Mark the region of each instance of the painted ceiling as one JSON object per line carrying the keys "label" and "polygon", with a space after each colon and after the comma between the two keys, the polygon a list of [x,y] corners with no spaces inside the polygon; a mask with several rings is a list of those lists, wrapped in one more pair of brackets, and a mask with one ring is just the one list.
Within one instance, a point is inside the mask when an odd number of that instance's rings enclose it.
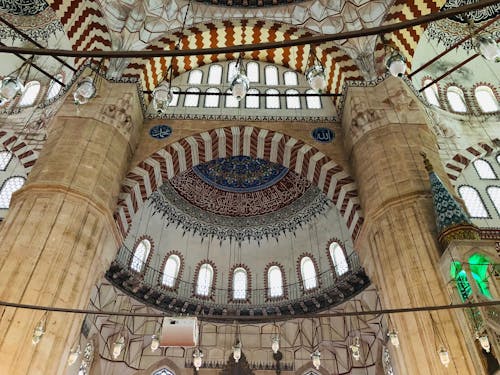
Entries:
{"label": "painted ceiling", "polygon": [[151,203],[156,214],[161,215],[165,222],[180,225],[185,231],[225,239],[234,239],[239,242],[251,239],[259,241],[265,238],[277,237],[284,233],[293,232],[309,222],[318,215],[325,212],[330,206],[328,197],[305,178],[279,164],[248,156],[233,156],[213,160],[193,167],[165,182],[151,197]]}

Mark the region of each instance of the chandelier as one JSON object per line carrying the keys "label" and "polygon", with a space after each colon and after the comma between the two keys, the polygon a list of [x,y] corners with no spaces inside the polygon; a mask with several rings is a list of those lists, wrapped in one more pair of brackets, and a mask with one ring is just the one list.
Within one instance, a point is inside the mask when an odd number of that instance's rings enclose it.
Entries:
{"label": "chandelier", "polygon": [[325,75],[324,68],[322,64],[316,55],[313,47],[311,45],[308,61],[310,65],[305,72],[306,79],[312,89],[316,92],[321,94],[326,89],[327,83]]}

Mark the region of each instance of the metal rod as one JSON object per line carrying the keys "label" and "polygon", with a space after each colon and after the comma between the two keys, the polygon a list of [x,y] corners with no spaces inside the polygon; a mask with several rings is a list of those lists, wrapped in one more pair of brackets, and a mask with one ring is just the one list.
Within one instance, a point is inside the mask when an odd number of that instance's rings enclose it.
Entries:
{"label": "metal rod", "polygon": [[[36,46],[43,49],[44,47],[39,43],[14,25],[0,16],[0,22],[4,23],[5,25],[13,30],[24,38],[26,39]],[[55,59],[62,64],[67,67],[74,72],[78,70],[73,67],[57,56],[51,56]]]}
{"label": "metal rod", "polygon": [[[361,316],[386,314],[409,313],[428,311],[433,311],[459,309],[494,306],[500,305],[500,300],[486,301],[456,304],[424,306],[404,308],[381,309],[365,311],[345,311],[315,314],[314,318],[336,317],[349,316]],[[125,316],[155,318],[160,318],[170,315],[166,313],[141,313],[121,312],[97,310],[68,308],[34,305],[0,301],[0,306],[23,309],[76,314],[119,316]],[[269,321],[274,321],[301,318],[311,318],[311,314],[298,314],[290,316],[247,316],[229,315],[219,316],[215,315],[205,316],[196,316],[200,319],[205,320],[217,320],[224,321],[228,320]]]}
{"label": "metal rod", "polygon": [[[469,34],[469,35],[465,37],[451,46],[447,49],[430,60],[408,75],[408,78],[412,78],[411,77],[435,62],[436,61],[463,43],[471,38],[472,38],[472,34]],[[476,34],[495,22],[500,18],[500,14],[494,18],[475,30]]]}
{"label": "metal rod", "polygon": [[[249,93],[245,96],[269,97],[339,97],[343,95],[339,93],[325,93],[319,94],[298,93],[294,94],[280,93],[270,94],[266,93],[257,93]],[[222,96],[230,96],[233,94],[226,92],[200,92],[178,91],[174,91],[175,94],[189,94],[205,96],[207,95]],[[146,90],[142,92],[145,94],[152,94],[152,90]]]}
{"label": "metal rod", "polygon": [[399,23],[380,26],[361,30],[351,31],[336,34],[311,36],[290,40],[285,40],[277,42],[271,42],[256,44],[241,45],[213,48],[182,50],[160,50],[138,51],[78,51],[54,49],[39,49],[15,47],[0,47],[0,52],[7,53],[17,53],[54,56],[108,58],[145,58],[175,56],[192,56],[233,53],[262,50],[290,47],[309,44],[318,44],[340,40],[381,34],[424,24],[478,9],[497,4],[499,0],[483,0],[479,2],[468,4],[455,8],[440,12],[431,13],[415,19],[404,21]]}
{"label": "metal rod", "polygon": [[420,89],[419,88],[419,92],[423,91],[434,84],[438,82],[456,70],[467,64],[469,62],[481,55],[476,53],[467,59],[458,64],[451,69],[445,72],[445,73],[433,80],[429,83]]}
{"label": "metal rod", "polygon": [[[34,63],[32,62],[29,64],[32,66],[41,73],[48,77],[49,78],[63,87],[66,87],[66,85],[62,82],[57,79],[52,75]],[[30,60],[29,59],[17,53],[14,53],[16,56],[24,61]],[[0,40],[0,46],[4,46],[4,45]]]}

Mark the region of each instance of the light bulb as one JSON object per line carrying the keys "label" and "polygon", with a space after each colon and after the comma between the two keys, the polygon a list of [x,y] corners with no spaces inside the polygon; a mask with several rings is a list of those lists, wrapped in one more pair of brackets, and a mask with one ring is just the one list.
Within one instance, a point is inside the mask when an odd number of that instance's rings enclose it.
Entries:
{"label": "light bulb", "polygon": [[399,347],[400,344],[397,331],[393,330],[394,331],[390,331],[387,335],[390,339],[391,343],[394,347]]}
{"label": "light bulb", "polygon": [[152,94],[153,96],[153,106],[157,113],[161,114],[165,113],[168,107],[171,103],[173,99],[173,93],[168,82],[163,81],[161,84],[154,89]]}
{"label": "light bulb", "polygon": [[114,342],[113,345],[112,355],[114,359],[117,359],[120,355],[125,345],[125,340],[123,336],[120,336],[117,341]]}
{"label": "light bulb", "polygon": [[73,365],[77,360],[81,352],[80,351],[80,346],[78,345],[76,349],[72,349],[68,357],[67,363],[68,367]]}
{"label": "light bulb", "polygon": [[272,338],[272,342],[271,347],[274,354],[275,354],[279,351],[280,345],[279,336],[275,336]]}
{"label": "light bulb", "polygon": [[236,100],[240,101],[245,97],[250,86],[249,80],[247,76],[241,73],[238,73],[234,78],[231,84],[231,94]]}
{"label": "light bulb", "polygon": [[320,356],[321,358],[321,353],[317,350],[311,354],[312,363],[316,370],[320,370],[319,369],[321,365],[321,361]]}
{"label": "light bulb", "polygon": [[156,335],[152,335],[151,347],[151,351],[153,352],[157,350],[160,346],[160,342],[158,336]]}
{"label": "light bulb", "polygon": [[45,327],[44,329],[45,323],[43,319],[41,320],[40,320],[36,327],[35,327],[32,338],[32,343],[35,345],[39,343],[41,339],[45,332]]}
{"label": "light bulb", "polygon": [[486,334],[482,334],[482,335],[477,337],[481,346],[485,351],[489,353],[491,349],[490,343],[487,335]]}
{"label": "light bulb", "polygon": [[193,353],[193,364],[197,372],[198,371],[202,365],[202,361],[203,355],[202,351],[197,348],[196,348],[194,352]]}
{"label": "light bulb", "polygon": [[438,352],[441,363],[447,368],[450,362],[450,357],[448,352],[443,346]]}
{"label": "light bulb", "polygon": [[398,77],[402,77],[405,73],[406,69],[406,60],[402,54],[398,51],[397,50],[393,50],[387,59],[386,64],[387,69],[388,69],[392,76]]}
{"label": "light bulb", "polygon": [[494,61],[500,57],[500,49],[497,44],[495,40],[490,36],[486,35],[480,35],[475,38],[476,44],[476,48],[477,52],[481,54],[485,59],[490,61]]}
{"label": "light bulb", "polygon": [[9,101],[13,99],[17,95],[24,90],[24,86],[20,79],[16,77],[7,76],[1,80],[0,85],[0,96],[3,101]]}
{"label": "light bulb", "polygon": [[361,356],[360,353],[360,348],[359,337],[356,336],[354,339],[354,342],[350,347],[352,354],[353,359],[357,361],[359,361]]}
{"label": "light bulb", "polygon": [[87,103],[89,99],[93,98],[96,94],[96,87],[91,76],[87,76],[78,83],[76,88],[73,94],[75,104],[79,105]]}
{"label": "light bulb", "polygon": [[319,64],[315,64],[306,70],[305,75],[308,82],[310,86],[314,91],[318,93],[322,93],[326,87],[326,83],[327,84],[323,66]]}
{"label": "light bulb", "polygon": [[233,357],[235,361],[235,363],[238,363],[240,358],[241,358],[241,344],[242,343],[238,342],[233,346]]}

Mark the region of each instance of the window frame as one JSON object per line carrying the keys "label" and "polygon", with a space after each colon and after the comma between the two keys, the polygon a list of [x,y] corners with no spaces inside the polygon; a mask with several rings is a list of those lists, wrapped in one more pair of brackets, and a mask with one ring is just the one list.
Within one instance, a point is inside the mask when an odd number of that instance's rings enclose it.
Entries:
{"label": "window frame", "polygon": [[[430,86],[430,87],[426,88],[423,92],[426,99],[429,104],[432,105],[436,106],[440,108],[441,107],[439,97],[438,87],[437,87],[436,83],[435,83]],[[422,88],[423,87],[427,86],[428,84],[432,82],[432,79],[426,78],[428,79],[424,79]],[[435,100],[435,102],[433,101],[428,98],[432,95]]]}
{"label": "window frame", "polygon": [[[213,299],[214,294],[215,290],[216,280],[216,266],[212,261],[208,260],[203,260],[197,265],[196,269],[193,286],[193,296],[197,298],[204,299]],[[205,266],[210,267],[211,273],[211,277],[210,282],[207,288],[207,295],[199,293],[199,287],[200,273]]]}
{"label": "window frame", "polygon": [[[258,96],[250,96],[246,95],[244,99],[245,101],[245,109],[257,109],[261,108],[260,98],[262,97]],[[260,94],[260,92],[258,89],[254,88],[250,88],[247,93],[248,94]],[[248,104],[250,100],[255,100],[257,104],[257,106],[256,107],[250,106]]]}
{"label": "window frame", "polygon": [[[317,95],[308,96],[305,97],[306,101],[306,109],[323,109],[323,104],[320,96],[312,89],[307,89],[305,93],[306,95],[315,94]],[[310,100],[315,100],[313,99],[317,99],[319,104],[319,107],[316,107],[310,106]]]}
{"label": "window frame", "polygon": [[12,195],[21,188],[25,185],[27,178],[21,175],[12,175],[5,179],[0,187],[0,196],[5,188],[7,183],[12,180],[15,179],[22,179],[23,183],[18,188],[14,190],[10,193],[10,197],[8,201],[8,206],[5,207],[0,204],[0,209],[9,210],[12,197]]}
{"label": "window frame", "polygon": [[[302,288],[304,293],[306,293],[317,290],[320,286],[318,268],[315,260],[312,254],[306,253],[300,256],[298,260],[298,275],[301,282]],[[312,266],[312,269],[314,273],[314,278],[309,278],[311,277],[306,278],[304,274],[304,261],[309,260]],[[314,286],[305,285],[312,279],[314,279]]]}
{"label": "window frame", "polygon": [[[51,80],[46,94],[46,100],[50,100],[58,96],[61,92],[63,88],[63,86],[53,80]],[[62,73],[58,73],[54,78],[63,83],[64,83],[64,76]],[[60,88],[56,92],[54,89],[56,87]],[[56,93],[53,93],[53,89],[55,92]]]}
{"label": "window frame", "polygon": [[[478,158],[472,162],[473,168],[475,169],[476,173],[480,180],[496,180],[499,178],[498,177],[493,167],[490,162],[482,158]],[[493,177],[482,177],[481,174],[476,165],[478,162],[486,164],[488,166],[489,170],[493,175]]]}
{"label": "window frame", "polygon": [[[221,85],[222,83],[224,73],[222,65],[218,64],[211,64],[208,70],[207,80],[207,84],[212,85]],[[219,78],[219,80],[217,81],[212,81],[211,79],[214,74],[212,71],[216,69],[220,69]]]}
{"label": "window frame", "polygon": [[[287,298],[286,276],[282,265],[276,262],[271,262],[266,268],[264,276],[265,278],[266,300],[271,301],[282,300]],[[279,270],[281,274],[281,295],[272,295],[271,290],[273,287],[271,286],[270,273],[275,268]]]}
{"label": "window frame", "polygon": [[[279,86],[279,81],[280,83],[279,76],[279,69],[274,65],[266,65],[264,68],[264,81],[266,86]],[[270,79],[267,78],[272,74],[275,75],[275,79],[276,83],[272,83]],[[271,70],[275,72],[273,73],[268,73],[268,71],[272,71]]]}
{"label": "window frame", "polygon": [[[30,107],[34,106],[37,100],[40,95],[41,89],[41,85],[39,81],[33,80],[26,84],[25,88],[18,101],[16,104],[18,107],[23,108]],[[36,93],[29,102],[23,103],[23,101],[30,89],[35,86],[39,89],[37,89]]]}
{"label": "window frame", "polygon": [[[167,253],[164,259],[161,270],[162,270],[161,274],[158,281],[160,286],[166,289],[171,290],[175,290],[177,289],[181,279],[184,266],[183,257],[181,253],[177,251],[172,251]],[[166,267],[170,258],[176,257],[178,262],[175,276],[173,277],[174,281],[171,286],[164,283],[165,277],[165,273]]]}
{"label": "window frame", "polygon": [[[350,265],[348,259],[349,259],[347,253],[345,249],[345,244],[337,239],[333,237],[327,244],[326,248],[327,256],[330,262],[331,269],[336,277],[341,277],[347,274],[351,271]],[[338,269],[334,255],[331,250],[331,246],[336,243],[340,249],[342,253],[344,261],[347,266],[347,270],[339,274]]]}
{"label": "window frame", "polygon": [[[446,91],[446,97],[448,104],[449,107],[452,112],[461,114],[468,113],[469,109],[466,102],[463,90],[457,86],[449,86]],[[454,105],[454,101],[450,100],[450,93],[453,94],[457,95],[457,96],[463,105],[463,110],[459,108]]]}
{"label": "window frame", "polygon": [[[287,89],[285,92],[285,97],[286,109],[299,110],[303,109],[302,108],[302,105],[300,96],[291,96],[287,95],[292,91],[294,91],[296,92],[292,94],[300,94],[298,90],[296,89]],[[290,103],[292,103],[292,100],[297,100],[298,106],[299,107],[294,107],[290,106]]]}
{"label": "window frame", "polygon": [[[134,245],[133,249],[129,263],[129,269],[133,272],[137,274],[144,275],[147,268],[147,264],[148,264],[152,256],[153,252],[153,242],[150,236],[141,236]],[[140,244],[145,242],[149,244],[149,250],[147,245],[146,247],[147,251],[145,256],[141,259],[142,264],[139,270],[135,269],[133,266],[134,262],[137,257],[136,256],[137,249]]]}
{"label": "window frame", "polygon": [[[267,96],[268,95],[270,91],[276,91],[272,93],[275,94],[280,94],[279,90],[278,90],[274,88],[269,88],[265,90],[266,97],[265,95],[265,108],[268,109],[281,109],[281,103],[280,96]],[[277,102],[278,106],[276,107],[270,107],[268,104],[270,103],[267,101],[271,99],[277,99]]]}
{"label": "window frame", "polygon": [[[500,110],[498,101],[493,91],[489,86],[485,85],[478,85],[474,90],[474,96],[477,104],[481,111],[481,112],[490,114],[491,113],[495,113],[499,111]],[[485,109],[484,105],[484,101],[479,99],[478,96],[478,92],[483,92],[488,95],[491,100],[492,105],[494,103],[495,105],[495,109],[490,109],[492,110]]]}
{"label": "window frame", "polygon": [[[203,71],[200,69],[194,69],[190,71],[188,76],[187,83],[189,85],[201,85],[203,81]],[[195,82],[193,82],[191,80],[194,75],[198,75],[199,73],[199,83],[197,79]]]}
{"label": "window frame", "polygon": [[[459,195],[461,200],[464,202],[467,214],[468,214],[471,219],[491,219],[492,217],[481,195],[476,187],[470,185],[464,184],[461,185],[457,187],[457,192]],[[469,188],[473,190],[477,195],[481,204],[485,211],[487,216],[476,216],[471,214],[466,198],[465,200],[460,190],[463,188]]]}
{"label": "window frame", "polygon": [[499,193],[498,193],[500,197],[500,186],[498,185],[488,185],[485,190],[486,194],[490,200],[492,204],[492,205],[496,211],[497,214],[500,218],[500,202],[498,202],[498,205],[496,204],[494,199],[493,198],[491,192],[490,194],[490,189],[498,189]]}
{"label": "window frame", "polygon": [[[220,106],[220,101],[221,93],[220,89],[214,87],[210,87],[205,91],[204,108],[219,108]],[[217,105],[215,106],[208,106],[207,103],[207,99],[208,101],[210,97],[214,97],[215,96],[216,97]]]}
{"label": "window frame", "polygon": [[[249,286],[249,274],[247,268],[243,266],[239,265],[239,266],[234,267],[231,273],[232,277],[231,284],[230,283],[231,289],[231,300],[233,301],[242,302],[249,301],[249,293],[250,295]],[[237,273],[244,273],[245,281],[244,297],[238,297],[235,295],[236,291],[240,291],[240,289],[237,290],[235,286],[236,279]]]}
{"label": "window frame", "polygon": [[[201,90],[197,87],[188,87],[190,88],[186,89],[186,94],[184,94],[184,96],[183,107],[190,108],[198,108],[199,106],[200,100],[200,96]],[[188,99],[189,96],[196,96],[196,105],[186,105],[186,103]]]}
{"label": "window frame", "polygon": [[5,163],[3,167],[2,168],[0,164],[0,172],[4,172],[7,171],[12,160],[15,155],[10,151],[6,150],[0,150],[0,159],[2,158],[1,155],[4,154],[8,154],[9,156],[9,158]]}
{"label": "window frame", "polygon": [[[283,72],[283,82],[284,86],[292,87],[296,87],[299,86],[299,78],[297,72],[290,70]],[[296,77],[294,79],[296,83],[287,83],[287,76],[292,76]]]}

